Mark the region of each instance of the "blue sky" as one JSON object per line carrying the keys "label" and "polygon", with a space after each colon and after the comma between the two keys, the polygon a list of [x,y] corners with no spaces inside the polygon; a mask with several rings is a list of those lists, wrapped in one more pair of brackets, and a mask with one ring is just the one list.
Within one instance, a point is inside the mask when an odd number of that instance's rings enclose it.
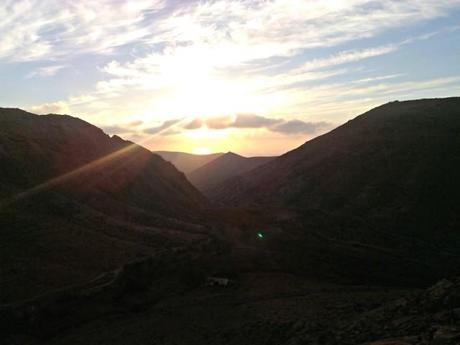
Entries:
{"label": "blue sky", "polygon": [[235,151],[246,155],[277,154],[283,153],[373,107],[389,101],[429,97],[460,96],[460,0],[353,0],[193,1],[141,0],[135,1],[3,0],[0,9],[0,106],[23,108],[39,114],[54,113],[72,114],[101,127],[109,134],[116,134],[156,150],[179,150],[191,152]]}

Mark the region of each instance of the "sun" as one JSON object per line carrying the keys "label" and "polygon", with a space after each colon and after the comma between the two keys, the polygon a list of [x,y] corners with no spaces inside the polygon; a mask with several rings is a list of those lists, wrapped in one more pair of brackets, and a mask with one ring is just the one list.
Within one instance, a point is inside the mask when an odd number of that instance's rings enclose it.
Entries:
{"label": "sun", "polygon": [[202,155],[210,154],[212,152],[206,147],[197,147],[192,150],[192,152],[193,154]]}

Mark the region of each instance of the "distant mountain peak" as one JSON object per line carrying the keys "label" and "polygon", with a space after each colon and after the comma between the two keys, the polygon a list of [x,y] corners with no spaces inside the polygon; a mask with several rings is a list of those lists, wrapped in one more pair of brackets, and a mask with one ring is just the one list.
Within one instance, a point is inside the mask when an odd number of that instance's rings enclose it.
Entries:
{"label": "distant mountain peak", "polygon": [[154,151],[154,153],[160,156],[167,161],[173,164],[177,169],[181,171],[187,175],[193,171],[215,159],[225,154],[222,153],[217,153],[202,155],[198,155],[189,153],[174,151]]}
{"label": "distant mountain peak", "polygon": [[235,156],[244,158],[246,158],[238,154],[231,151],[227,151],[229,152],[225,153],[226,156]]}
{"label": "distant mountain peak", "polygon": [[206,194],[208,190],[215,188],[218,185],[228,179],[239,175],[255,168],[273,159],[273,157],[244,157],[233,152],[230,151],[201,167],[195,170],[189,174],[189,180],[201,191]]}

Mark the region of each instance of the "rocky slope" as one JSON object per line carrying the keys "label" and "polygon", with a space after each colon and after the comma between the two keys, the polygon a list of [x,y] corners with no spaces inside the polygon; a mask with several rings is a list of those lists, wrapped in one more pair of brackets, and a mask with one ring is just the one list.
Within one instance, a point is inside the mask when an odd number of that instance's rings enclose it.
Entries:
{"label": "rocky slope", "polygon": [[301,330],[300,334],[292,339],[290,343],[314,343],[323,338],[325,344],[340,344],[405,345],[455,345],[460,343],[460,278],[453,278],[440,281],[427,289],[409,294],[372,310],[364,312],[353,320],[344,320],[338,324],[336,329],[329,329],[327,333],[312,335],[306,327]]}
{"label": "rocky slope", "polygon": [[87,284],[17,304],[0,307],[0,314],[4,321],[0,326],[5,344],[124,344],[128,343],[151,344],[194,344],[287,345],[307,344],[311,345],[458,345],[460,340],[460,278],[445,279],[426,289],[402,290],[369,286],[345,286],[322,283],[287,274],[261,273],[235,276],[237,284],[227,288],[208,287],[203,285],[204,277],[194,270],[190,258],[157,259],[131,263],[114,272],[110,272]]}

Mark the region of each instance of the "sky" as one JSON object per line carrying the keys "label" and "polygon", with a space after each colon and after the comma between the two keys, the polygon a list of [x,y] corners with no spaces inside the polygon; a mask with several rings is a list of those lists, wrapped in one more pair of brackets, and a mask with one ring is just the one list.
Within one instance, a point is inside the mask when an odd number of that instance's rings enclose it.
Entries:
{"label": "sky", "polygon": [[132,0],[0,0],[0,106],[21,108],[39,114],[55,113],[76,116],[102,128],[106,133],[134,141],[150,149],[203,153],[232,151],[248,156],[282,154],[376,106],[390,101],[434,97],[460,96],[460,0],[214,0]]}

